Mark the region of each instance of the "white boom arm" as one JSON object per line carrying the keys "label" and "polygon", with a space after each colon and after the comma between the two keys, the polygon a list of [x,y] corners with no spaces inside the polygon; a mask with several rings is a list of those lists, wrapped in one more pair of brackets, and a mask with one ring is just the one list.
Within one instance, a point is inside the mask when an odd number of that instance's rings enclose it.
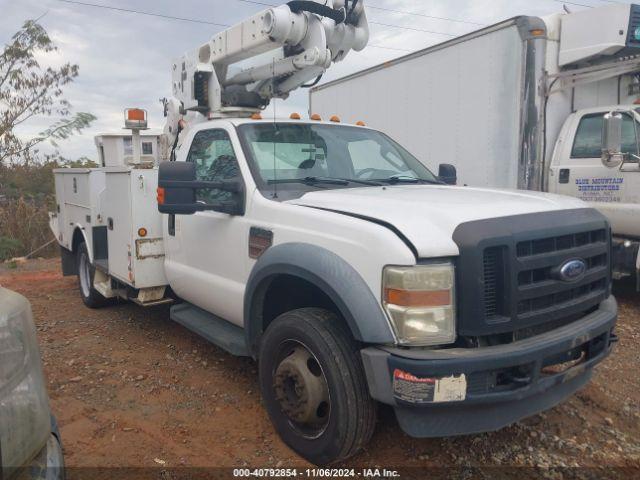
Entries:
{"label": "white boom arm", "polygon": [[[363,0],[334,0],[327,5],[313,1],[300,1],[296,0],[264,11],[212,37],[208,42],[173,62],[172,69],[172,90],[174,98],[165,103],[166,128],[167,140],[173,144],[179,131],[178,123],[186,114],[190,120],[204,119],[211,115],[250,113],[266,107],[272,98],[286,98],[290,92],[320,76],[335,62],[341,61],[352,50],[360,51],[368,44],[369,32]],[[236,63],[271,52],[276,51],[267,62],[233,74],[229,73],[229,67]]]}

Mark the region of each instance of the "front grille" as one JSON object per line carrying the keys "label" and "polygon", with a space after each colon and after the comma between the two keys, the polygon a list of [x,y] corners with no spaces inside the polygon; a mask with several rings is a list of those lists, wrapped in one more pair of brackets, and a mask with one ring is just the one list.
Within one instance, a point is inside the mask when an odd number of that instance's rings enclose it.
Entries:
{"label": "front grille", "polygon": [[[604,228],[567,234],[516,241],[514,251],[509,254],[507,246],[493,246],[485,249],[483,259],[484,311],[485,319],[488,323],[513,320],[514,327],[518,328],[539,323],[540,320],[557,320],[560,315],[572,315],[577,307],[585,311],[602,300],[608,290],[609,263],[608,242],[608,231]],[[583,277],[574,283],[561,280],[556,272],[563,263],[574,259],[581,259],[585,261],[587,268]],[[512,273],[517,283],[511,291],[505,287],[508,273]],[[506,261],[511,265],[510,269],[505,268]]]}
{"label": "front grille", "polygon": [[594,282],[564,291],[541,296],[533,299],[525,300],[518,302],[517,309],[518,315],[526,314],[547,309],[586,298],[594,294],[598,294],[605,290],[606,286],[606,282],[604,278]]}
{"label": "front grille", "polygon": [[488,318],[494,318],[500,314],[500,302],[499,295],[502,289],[499,281],[502,277],[501,273],[502,269],[502,247],[493,247],[485,250],[484,254],[483,265],[485,316]]}
{"label": "front grille", "polygon": [[553,237],[524,241],[518,242],[517,247],[517,256],[520,258],[554,252],[565,251],[590,244],[602,242],[606,242],[606,230],[600,229],[595,231],[583,232]]}
{"label": "front grille", "polygon": [[[580,318],[608,297],[610,286],[610,229],[606,218],[594,209],[582,208],[477,220],[461,224],[454,230],[453,239],[460,251],[456,264],[457,300],[457,330],[460,338],[475,339],[481,338],[503,342],[512,340],[521,332],[546,331],[548,325],[562,325]],[[586,273],[574,282],[562,281],[561,268],[567,261],[581,259],[586,263]]]}

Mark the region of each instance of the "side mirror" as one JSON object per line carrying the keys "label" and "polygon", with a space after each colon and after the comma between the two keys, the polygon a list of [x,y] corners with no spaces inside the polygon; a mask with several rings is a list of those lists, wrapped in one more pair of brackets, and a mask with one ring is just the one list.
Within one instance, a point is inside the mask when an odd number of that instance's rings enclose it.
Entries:
{"label": "side mirror", "polygon": [[602,161],[605,166],[612,167],[619,165],[623,161],[622,146],[622,130],[623,118],[621,112],[611,112],[604,115],[602,135]]}
{"label": "side mirror", "polygon": [[439,171],[438,176],[441,181],[448,185],[457,185],[457,172],[456,167],[450,164],[439,164]]}
{"label": "side mirror", "polygon": [[[216,182],[198,181],[196,175],[196,165],[192,162],[162,162],[159,167],[158,176],[158,189],[157,196],[159,213],[178,215],[191,215],[199,211],[216,211],[233,215],[244,215],[244,199],[242,182],[235,180],[227,180]],[[233,193],[231,199],[214,203],[205,203],[197,200],[197,190],[213,190],[215,189]]]}

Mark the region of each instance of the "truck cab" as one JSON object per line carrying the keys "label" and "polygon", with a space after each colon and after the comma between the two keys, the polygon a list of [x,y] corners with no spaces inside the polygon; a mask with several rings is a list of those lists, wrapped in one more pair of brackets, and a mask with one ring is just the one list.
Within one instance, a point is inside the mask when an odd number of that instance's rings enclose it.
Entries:
{"label": "truck cab", "polygon": [[[600,211],[608,218],[614,232],[614,260],[617,274],[634,276],[640,269],[640,257],[638,253],[638,242],[630,239],[640,239],[640,170],[638,132],[640,117],[637,105],[614,105],[579,110],[569,116],[559,134],[550,164],[549,191],[564,195],[570,195],[581,199]],[[611,162],[603,161],[603,128],[606,114],[619,111],[622,115],[622,137],[620,155],[616,161]]]}

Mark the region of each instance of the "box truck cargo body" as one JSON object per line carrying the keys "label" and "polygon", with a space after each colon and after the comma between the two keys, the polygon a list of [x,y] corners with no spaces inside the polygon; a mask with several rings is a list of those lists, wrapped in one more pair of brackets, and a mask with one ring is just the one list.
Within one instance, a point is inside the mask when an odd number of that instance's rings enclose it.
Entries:
{"label": "box truck cargo body", "polygon": [[[638,251],[640,235],[640,168],[638,162],[638,100],[640,93],[640,6],[625,4],[542,18],[524,16],[515,18],[314,88],[310,91],[310,112],[326,117],[336,115],[346,122],[364,121],[368,126],[382,130],[402,143],[429,168],[448,162],[457,168],[458,184],[469,186],[535,190],[575,196],[600,209],[610,220],[620,248],[616,269],[620,275],[636,274],[640,266]],[[604,115],[615,110],[623,115],[622,151],[617,162],[603,162],[602,128]]]}

